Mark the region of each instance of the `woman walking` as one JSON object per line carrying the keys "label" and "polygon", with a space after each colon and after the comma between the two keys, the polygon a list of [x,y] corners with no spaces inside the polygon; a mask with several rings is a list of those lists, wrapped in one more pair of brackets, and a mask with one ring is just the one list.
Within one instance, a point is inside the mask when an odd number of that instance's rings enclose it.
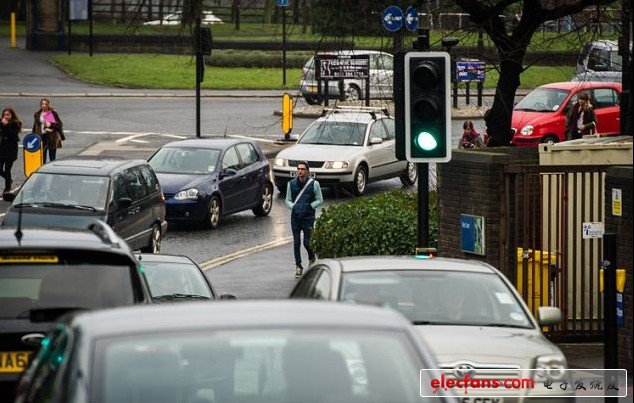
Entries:
{"label": "woman walking", "polygon": [[19,134],[22,127],[22,123],[12,108],[4,108],[2,112],[2,117],[0,121],[0,175],[5,179],[4,193],[11,191],[12,183],[11,169],[18,155],[18,150]]}
{"label": "woman walking", "polygon": [[43,97],[40,101],[40,108],[34,115],[33,133],[40,135],[43,145],[43,162],[46,163],[47,157],[47,150],[50,161],[55,161],[57,149],[62,147],[62,143],[65,139],[63,131],[63,124],[57,113],[52,107],[49,100]]}
{"label": "woman walking", "polygon": [[587,92],[583,92],[578,95],[577,102],[571,109],[567,117],[566,128],[567,140],[581,139],[583,135],[589,135],[596,131],[597,121],[596,115],[590,102],[590,98]]}

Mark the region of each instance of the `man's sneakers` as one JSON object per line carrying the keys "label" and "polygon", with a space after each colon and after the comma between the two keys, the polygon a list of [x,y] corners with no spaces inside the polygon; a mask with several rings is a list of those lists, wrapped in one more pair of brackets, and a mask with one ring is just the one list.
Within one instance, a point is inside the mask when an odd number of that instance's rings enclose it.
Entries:
{"label": "man's sneakers", "polygon": [[303,268],[300,266],[296,266],[295,277],[296,279],[301,277],[303,272]]}

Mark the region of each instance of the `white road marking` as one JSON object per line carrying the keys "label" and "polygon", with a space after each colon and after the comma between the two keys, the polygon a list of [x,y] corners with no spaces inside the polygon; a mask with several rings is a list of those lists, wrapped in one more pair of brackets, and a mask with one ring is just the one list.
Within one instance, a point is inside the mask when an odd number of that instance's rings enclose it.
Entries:
{"label": "white road marking", "polygon": [[149,143],[149,141],[136,139],[133,139],[129,141],[132,141],[130,142],[141,143]]}
{"label": "white road marking", "polygon": [[226,255],[203,262],[200,266],[203,271],[206,271],[225,264],[253,253],[262,251],[287,244],[291,242],[292,237],[286,237],[266,243],[258,245],[241,250],[230,253]]}

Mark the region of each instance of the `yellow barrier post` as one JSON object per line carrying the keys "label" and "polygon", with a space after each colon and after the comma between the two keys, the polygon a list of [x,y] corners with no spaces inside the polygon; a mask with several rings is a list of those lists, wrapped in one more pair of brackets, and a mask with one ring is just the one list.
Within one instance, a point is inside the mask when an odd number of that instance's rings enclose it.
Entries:
{"label": "yellow barrier post", "polygon": [[39,135],[32,133],[25,136],[23,140],[24,173],[27,178],[42,165],[43,161],[42,141]]}
{"label": "yellow barrier post", "polygon": [[282,130],[284,134],[284,139],[289,141],[290,136],[293,126],[293,100],[289,93],[284,93],[282,103]]}
{"label": "yellow barrier post", "polygon": [[10,33],[10,47],[15,49],[16,45],[16,17],[15,12],[11,12]]}

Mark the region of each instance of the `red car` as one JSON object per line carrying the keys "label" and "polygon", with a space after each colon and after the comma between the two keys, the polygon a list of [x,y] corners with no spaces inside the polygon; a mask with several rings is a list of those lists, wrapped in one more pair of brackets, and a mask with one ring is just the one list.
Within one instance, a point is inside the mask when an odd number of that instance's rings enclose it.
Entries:
{"label": "red car", "polygon": [[511,143],[516,146],[537,147],[539,143],[566,141],[565,127],[566,123],[566,115],[577,100],[577,95],[581,92],[588,92],[597,118],[597,133],[603,136],[619,135],[620,131],[620,111],[619,100],[622,87],[621,83],[605,82],[561,82],[540,86],[531,92],[514,107],[511,124],[514,135]]}

